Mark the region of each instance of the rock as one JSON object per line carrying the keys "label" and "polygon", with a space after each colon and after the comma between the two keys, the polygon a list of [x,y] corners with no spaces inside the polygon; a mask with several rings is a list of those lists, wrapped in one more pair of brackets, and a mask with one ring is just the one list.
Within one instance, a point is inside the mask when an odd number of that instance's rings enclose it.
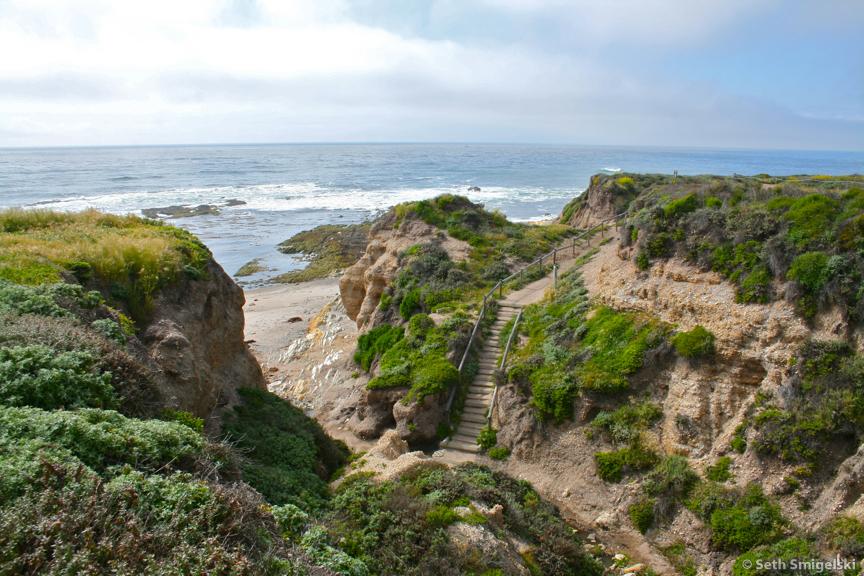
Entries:
{"label": "rock", "polygon": [[504,525],[504,507],[500,504],[496,504],[490,509],[484,510],[483,513],[489,520],[491,524],[500,527]]}
{"label": "rock", "polygon": [[150,359],[161,369],[158,387],[171,406],[210,420],[217,408],[221,409],[237,403],[237,388],[266,388],[263,373],[244,340],[243,292],[231,279],[219,265],[212,261],[208,264],[206,278],[202,280],[183,279],[179,284],[162,290],[154,299],[152,319],[143,329],[140,338]]}
{"label": "rock", "polygon": [[248,203],[247,202],[237,199],[227,199],[224,205],[226,207],[233,207],[238,206],[245,205]]}
{"label": "rock", "polygon": [[295,316],[290,318],[285,322],[290,323],[302,322],[302,318],[298,316]]}
{"label": "rock", "polygon": [[408,453],[409,449],[408,443],[401,439],[396,431],[392,429],[387,431],[381,436],[374,449],[377,453],[388,459],[395,459],[404,454]]}
{"label": "rock", "polygon": [[423,443],[436,440],[439,425],[445,417],[446,405],[446,393],[435,396],[428,396],[417,402],[404,403],[400,401],[394,404],[392,411],[396,424],[396,429],[400,437],[411,443]]}
{"label": "rock", "polygon": [[632,574],[639,573],[645,570],[645,565],[641,563],[637,563],[627,567],[623,568],[622,573],[625,574]]}
{"label": "rock", "polygon": [[486,526],[477,526],[461,522],[457,522],[447,528],[447,534],[452,545],[460,555],[466,558],[482,558],[485,566],[497,568],[507,575],[530,576],[530,572],[525,566],[516,548],[510,542],[498,539]]}
{"label": "rock", "polygon": [[355,264],[347,268],[340,279],[340,293],[346,312],[351,319],[356,320],[358,328],[365,328],[376,309],[382,293],[395,277],[399,266],[399,255],[410,246],[436,241],[440,243],[454,261],[464,260],[470,248],[467,243],[446,236],[436,228],[419,220],[411,219],[401,222],[397,228],[395,213],[390,212],[375,223],[369,231],[369,241],[363,254]]}
{"label": "rock", "polygon": [[395,426],[393,411],[394,406],[404,394],[404,390],[399,389],[391,390],[373,390],[363,389],[360,401],[357,404],[357,408],[348,423],[349,429],[362,439],[374,439],[379,437],[386,429]]}
{"label": "rock", "polygon": [[208,204],[196,205],[198,206],[180,205],[174,205],[156,208],[144,209],[141,211],[144,216],[155,219],[162,217],[173,219],[206,215],[218,215],[220,211],[218,206]]}
{"label": "rock", "polygon": [[477,186],[472,186],[467,189],[468,192],[472,192],[477,193],[481,191],[481,188]]}

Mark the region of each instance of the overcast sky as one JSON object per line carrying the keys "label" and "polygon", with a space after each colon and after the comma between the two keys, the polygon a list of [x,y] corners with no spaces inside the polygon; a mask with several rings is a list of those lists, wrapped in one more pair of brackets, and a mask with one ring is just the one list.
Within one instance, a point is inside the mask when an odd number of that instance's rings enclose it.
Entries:
{"label": "overcast sky", "polygon": [[828,149],[864,149],[864,0],[47,0],[0,0],[0,146],[263,142],[372,141],[462,141]]}

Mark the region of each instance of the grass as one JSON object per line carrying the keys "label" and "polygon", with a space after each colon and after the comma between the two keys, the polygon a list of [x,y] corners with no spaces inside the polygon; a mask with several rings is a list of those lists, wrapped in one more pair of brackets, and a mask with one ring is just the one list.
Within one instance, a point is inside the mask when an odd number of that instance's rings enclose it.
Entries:
{"label": "grass", "polygon": [[209,251],[194,236],[180,229],[132,216],[114,216],[92,211],[77,213],[59,213],[13,209],[0,212],[0,280],[26,285],[52,284],[68,278],[99,290],[114,302],[125,307],[137,321],[147,319],[154,294],[160,289],[177,281],[185,275],[195,278],[203,277],[211,257]]}

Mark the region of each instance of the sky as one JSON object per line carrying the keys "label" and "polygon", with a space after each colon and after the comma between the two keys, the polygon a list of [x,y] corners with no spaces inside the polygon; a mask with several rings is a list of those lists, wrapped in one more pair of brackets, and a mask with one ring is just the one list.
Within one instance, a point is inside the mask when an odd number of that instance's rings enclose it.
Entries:
{"label": "sky", "polygon": [[432,141],[568,143],[590,145],[631,145],[864,150],[864,0],[132,0],[0,0],[0,146],[40,146],[211,143]]}

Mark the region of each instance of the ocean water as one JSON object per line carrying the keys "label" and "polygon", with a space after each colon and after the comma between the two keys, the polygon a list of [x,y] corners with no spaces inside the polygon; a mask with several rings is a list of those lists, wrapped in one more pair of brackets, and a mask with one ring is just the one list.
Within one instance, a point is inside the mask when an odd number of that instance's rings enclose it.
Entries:
{"label": "ocean water", "polygon": [[426,144],[301,144],[293,145],[243,145],[17,149],[0,149],[0,207],[14,206],[68,210],[94,208],[115,213],[141,213],[142,209],[179,205],[220,204],[220,213],[170,220],[200,235],[229,274],[256,257],[273,270],[246,280],[254,284],[266,281],[269,276],[304,266],[300,259],[277,252],[276,245],[296,233],[322,224],[361,222],[399,202],[433,197],[444,192],[461,193],[518,221],[539,220],[559,213],[564,204],[585,189],[591,175],[605,169],[640,172],[694,174],[839,174],[864,173],[864,152],[770,151],[601,147],[542,145]]}

